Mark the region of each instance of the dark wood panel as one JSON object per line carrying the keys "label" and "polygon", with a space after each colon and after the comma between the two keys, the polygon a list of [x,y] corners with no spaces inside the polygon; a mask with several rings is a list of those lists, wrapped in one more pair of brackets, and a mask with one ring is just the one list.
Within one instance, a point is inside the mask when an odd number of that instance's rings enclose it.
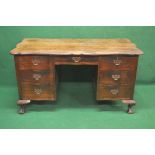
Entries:
{"label": "dark wood panel", "polygon": [[100,70],[110,70],[108,69],[112,70],[110,69],[121,70],[135,70],[137,65],[138,57],[139,56],[121,56],[115,55],[117,56],[103,56],[99,58],[100,64]]}
{"label": "dark wood panel", "polygon": [[98,79],[101,85],[102,84],[107,84],[111,85],[116,84],[134,84],[135,80],[136,72],[135,70],[102,70],[99,72]]}
{"label": "dark wood panel", "polygon": [[[15,56],[16,70],[18,82],[19,93],[20,99],[29,100],[55,100],[56,98],[56,88],[55,69],[53,60],[46,56]],[[36,60],[36,62],[32,62],[32,60]],[[40,93],[36,93],[40,91]]]}
{"label": "dark wood panel", "polygon": [[49,60],[49,56],[41,55],[18,55],[15,57],[17,57],[19,62],[31,62],[36,59],[37,61],[41,61],[38,63],[47,63],[45,62]]}
{"label": "dark wood panel", "polygon": [[55,100],[55,92],[56,94],[55,86],[54,86],[49,83],[39,84],[35,84],[27,82],[21,84],[22,91],[21,95],[22,99],[37,100]]}
{"label": "dark wood panel", "polygon": [[[97,100],[108,100],[115,99],[113,100],[120,99],[132,99],[133,97],[134,87],[136,78],[136,74],[138,57],[136,56],[103,56],[105,57],[100,57],[100,62],[98,67],[98,71],[97,90]],[[118,93],[114,94],[113,93],[117,92],[118,90]]]}
{"label": "dark wood panel", "polygon": [[133,89],[135,88],[127,85],[100,85],[99,87],[98,85],[97,100],[110,100],[125,99],[132,99],[133,97]]}
{"label": "dark wood panel", "polygon": [[50,81],[52,80],[53,82],[54,77],[52,76],[51,78],[50,74],[50,70],[21,70],[20,73],[20,77],[23,82],[27,82],[38,83],[47,83],[45,82]]}
{"label": "dark wood panel", "polygon": [[46,56],[30,56],[32,55],[21,56],[17,55],[19,56],[15,56],[15,60],[17,64],[18,62],[18,66],[19,70],[28,70],[26,69],[32,70],[30,69],[34,70],[33,69],[37,70],[44,69],[48,69],[49,67],[49,63],[50,63],[49,61],[50,57]]}

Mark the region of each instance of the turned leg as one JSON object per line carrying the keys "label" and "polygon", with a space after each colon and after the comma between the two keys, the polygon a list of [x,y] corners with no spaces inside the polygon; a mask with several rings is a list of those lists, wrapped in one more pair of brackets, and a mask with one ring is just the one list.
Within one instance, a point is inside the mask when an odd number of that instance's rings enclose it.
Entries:
{"label": "turned leg", "polygon": [[128,105],[127,113],[129,114],[133,114],[134,112],[132,109],[132,107],[137,103],[133,100],[122,100],[123,103]]}
{"label": "turned leg", "polygon": [[24,114],[25,112],[26,104],[30,103],[30,100],[18,100],[17,103],[20,107],[18,113],[20,114]]}

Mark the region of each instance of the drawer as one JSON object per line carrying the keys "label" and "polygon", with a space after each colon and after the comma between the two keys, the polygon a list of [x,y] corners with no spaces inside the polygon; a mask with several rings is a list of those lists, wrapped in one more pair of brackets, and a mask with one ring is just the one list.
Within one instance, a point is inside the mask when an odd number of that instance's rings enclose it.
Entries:
{"label": "drawer", "polygon": [[90,64],[95,65],[99,64],[98,63],[98,57],[94,56],[55,56],[54,58],[55,64],[59,65],[60,63],[60,65],[66,64],[79,65],[84,64],[88,65],[86,64],[92,65]]}
{"label": "drawer", "polygon": [[30,56],[15,56],[15,58],[16,66],[17,66],[19,70],[35,69],[48,69],[49,67],[49,57],[47,56],[34,56],[28,55]]}
{"label": "drawer", "polygon": [[136,72],[132,70],[103,70],[105,71],[101,70],[99,73],[98,77],[100,85],[101,84],[106,84],[110,85],[117,84],[123,85],[121,84],[134,84],[135,80]]}
{"label": "drawer", "polygon": [[23,83],[21,85],[21,97],[22,99],[37,100],[54,100],[55,98],[55,87],[49,84],[50,83],[40,84],[35,84],[27,82]]}
{"label": "drawer", "polygon": [[26,82],[39,83],[47,83],[45,82],[50,81],[54,79],[54,75],[52,76],[50,75],[53,75],[49,73],[49,70],[21,70],[19,73],[20,78],[22,82]]}
{"label": "drawer", "polygon": [[99,65],[100,69],[100,70],[104,70],[113,69],[118,70],[116,69],[123,70],[136,70],[138,58],[138,56],[102,56],[104,57],[100,57],[100,67]]}
{"label": "drawer", "polygon": [[100,85],[98,89],[97,99],[99,100],[103,100],[104,98],[104,100],[119,99],[132,99],[133,97],[133,87],[131,87],[127,85],[119,85],[121,86],[117,85]]}

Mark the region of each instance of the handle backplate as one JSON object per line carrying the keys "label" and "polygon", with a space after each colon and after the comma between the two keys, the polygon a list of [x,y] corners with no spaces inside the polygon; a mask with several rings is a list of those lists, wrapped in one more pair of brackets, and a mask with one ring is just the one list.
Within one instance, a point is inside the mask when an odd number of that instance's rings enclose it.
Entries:
{"label": "handle backplate", "polygon": [[80,62],[81,61],[81,57],[77,56],[73,57],[72,56],[72,60],[76,63]]}
{"label": "handle backplate", "polygon": [[113,74],[112,76],[113,80],[117,81],[118,80],[120,79],[120,75],[118,74]]}
{"label": "handle backplate", "polygon": [[32,60],[32,64],[36,66],[37,65],[39,65],[40,61],[38,58],[33,58]]}
{"label": "handle backplate", "polygon": [[120,92],[119,91],[118,89],[112,89],[110,90],[111,94],[116,95]]}
{"label": "handle backplate", "polygon": [[119,66],[122,62],[122,61],[119,57],[115,57],[117,58],[113,60],[113,63],[117,66]]}
{"label": "handle backplate", "polygon": [[35,88],[34,90],[35,94],[39,95],[40,94],[42,93],[42,89],[38,88]]}
{"label": "handle backplate", "polygon": [[38,81],[39,80],[41,79],[41,75],[39,74],[33,74],[33,78]]}

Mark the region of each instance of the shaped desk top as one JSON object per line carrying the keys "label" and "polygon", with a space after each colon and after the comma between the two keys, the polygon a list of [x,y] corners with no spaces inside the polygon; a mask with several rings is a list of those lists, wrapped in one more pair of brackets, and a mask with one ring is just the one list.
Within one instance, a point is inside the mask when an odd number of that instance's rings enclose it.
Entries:
{"label": "shaped desk top", "polygon": [[31,39],[25,39],[21,42],[17,44],[16,48],[11,51],[10,53],[14,55],[32,55],[30,54],[37,55],[86,55],[113,55],[117,54],[128,55],[140,55],[144,53],[139,49],[128,39],[45,39],[37,38],[33,38]]}

